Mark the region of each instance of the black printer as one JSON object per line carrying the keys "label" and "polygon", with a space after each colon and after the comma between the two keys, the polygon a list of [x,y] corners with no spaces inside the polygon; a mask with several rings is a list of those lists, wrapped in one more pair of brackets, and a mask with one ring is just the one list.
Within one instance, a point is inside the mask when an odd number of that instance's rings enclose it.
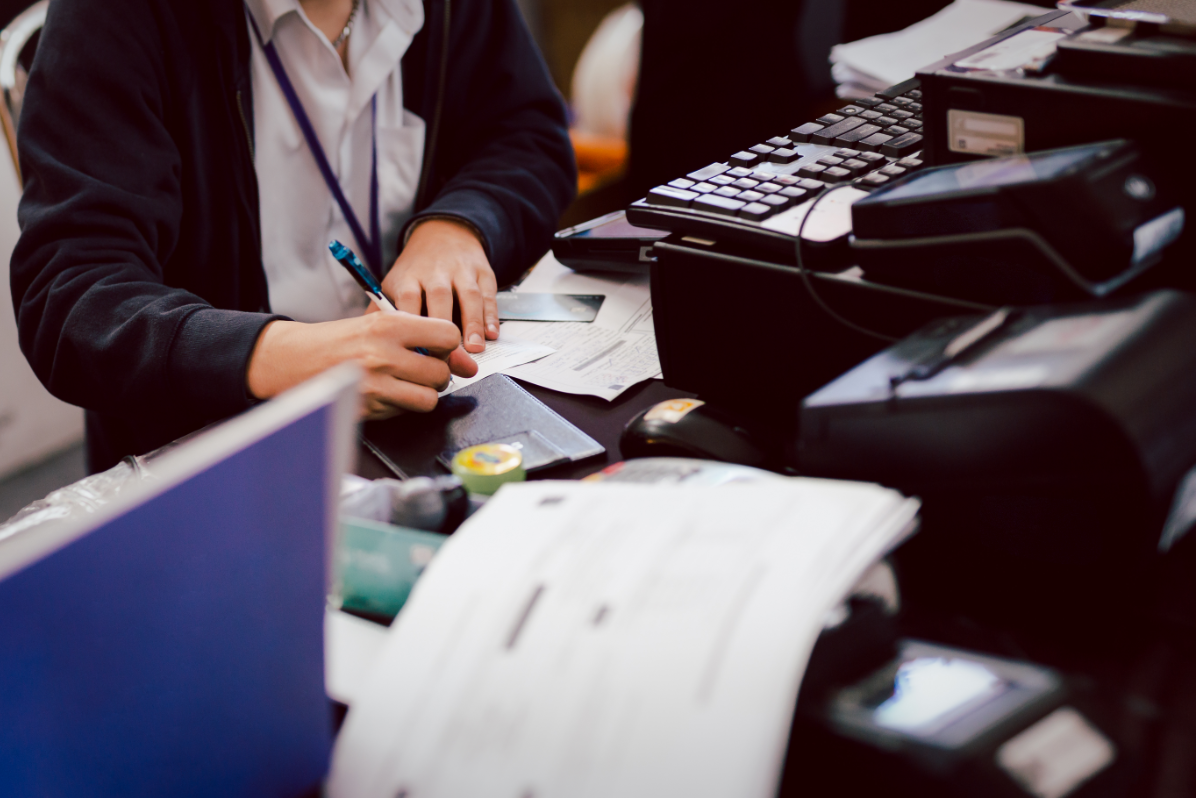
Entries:
{"label": "black printer", "polygon": [[1076,624],[1130,610],[1153,563],[1167,511],[1180,480],[1196,461],[1196,296],[1161,290],[1138,297],[1069,306],[1045,306],[939,321],[861,364],[804,400],[794,460],[805,475],[880,482],[924,499],[922,533],[899,552],[898,564],[920,573],[907,581],[979,611]]}

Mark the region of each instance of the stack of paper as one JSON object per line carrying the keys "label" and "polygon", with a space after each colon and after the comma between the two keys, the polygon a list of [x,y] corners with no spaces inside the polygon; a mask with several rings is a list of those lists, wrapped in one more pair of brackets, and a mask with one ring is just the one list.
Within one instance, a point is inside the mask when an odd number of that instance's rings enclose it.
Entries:
{"label": "stack of paper", "polygon": [[488,795],[583,796],[771,796],[776,790],[800,679],[826,616],[868,567],[914,529],[918,504],[890,490],[867,484],[796,479],[723,488],[597,483],[535,482],[506,486],[443,546],[389,632],[379,660],[363,684],[337,743],[329,787],[333,798]]}
{"label": "stack of paper", "polygon": [[1041,16],[1048,10],[1028,4],[998,0],[956,0],[952,4],[932,16],[898,32],[879,35],[833,47],[831,53],[832,73],[837,84],[838,95],[845,98],[864,97],[913,77],[916,70],[986,39],[1025,19]]}
{"label": "stack of paper", "polygon": [[476,377],[468,379],[455,378],[442,395],[455,391],[494,373],[503,373],[547,388],[571,394],[594,395],[611,401],[639,382],[661,376],[653,325],[648,276],[578,274],[559,263],[550,251],[514,292],[605,295],[605,300],[595,321],[586,323],[503,321],[498,342],[489,342],[485,352],[474,357],[480,367]]}

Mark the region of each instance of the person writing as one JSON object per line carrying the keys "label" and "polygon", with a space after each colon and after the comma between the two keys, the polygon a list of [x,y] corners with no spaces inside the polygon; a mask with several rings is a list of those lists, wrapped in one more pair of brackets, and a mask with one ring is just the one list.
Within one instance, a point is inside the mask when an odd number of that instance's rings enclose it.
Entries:
{"label": "person writing", "polygon": [[[337,363],[355,359],[365,367],[363,410],[369,419],[432,408],[451,374],[476,374],[471,357],[499,335],[494,293],[546,251],[556,220],[573,196],[576,181],[563,104],[512,0],[122,0],[53,0],[30,75],[17,140],[25,189],[19,211],[22,233],[12,259],[12,289],[22,351],[51,393],[86,409],[89,469],[99,470],[266,399]],[[400,314],[366,312],[366,296],[327,251],[332,238],[349,243],[378,278]]]}

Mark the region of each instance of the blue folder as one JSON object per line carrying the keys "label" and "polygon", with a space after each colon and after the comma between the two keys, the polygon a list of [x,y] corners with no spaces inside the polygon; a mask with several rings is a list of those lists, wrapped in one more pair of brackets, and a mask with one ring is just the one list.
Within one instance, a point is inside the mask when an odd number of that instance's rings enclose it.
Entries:
{"label": "blue folder", "polygon": [[[351,434],[352,373],[342,372],[314,393],[264,406],[173,451],[161,460],[162,480],[141,485],[96,526],[0,582],[0,796],[169,796],[300,795],[320,784],[329,763],[332,727],[324,686],[323,622],[330,507]],[[0,543],[0,564],[8,550]]]}

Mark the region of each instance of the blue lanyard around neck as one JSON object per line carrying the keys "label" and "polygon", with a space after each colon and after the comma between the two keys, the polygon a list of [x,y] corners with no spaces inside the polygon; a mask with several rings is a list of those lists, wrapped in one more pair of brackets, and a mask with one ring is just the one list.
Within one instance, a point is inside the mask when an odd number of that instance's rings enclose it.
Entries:
{"label": "blue lanyard around neck", "polygon": [[264,42],[252,13],[247,13],[248,18],[258,41],[285,96],[327,186],[332,194],[361,249],[362,254],[369,268],[378,277],[382,277],[382,263],[380,225],[378,211],[377,147],[376,140],[376,93],[371,100],[372,119],[371,128],[371,165],[369,218],[370,232],[368,237],[349,203],[331,167],[309,118],[281,62],[273,42]]}

